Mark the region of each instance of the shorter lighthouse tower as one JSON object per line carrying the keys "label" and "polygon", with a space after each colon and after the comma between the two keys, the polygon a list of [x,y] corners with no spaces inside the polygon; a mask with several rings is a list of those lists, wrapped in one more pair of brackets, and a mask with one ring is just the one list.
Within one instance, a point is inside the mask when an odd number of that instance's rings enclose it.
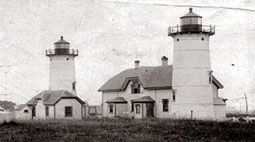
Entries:
{"label": "shorter lighthouse tower", "polygon": [[49,90],[66,90],[74,94],[76,94],[76,88],[75,69],[75,57],[78,56],[78,50],[70,49],[70,43],[64,40],[62,36],[60,40],[54,43],[55,47],[52,49],[46,50],[46,54],[50,59],[50,64],[49,83]]}

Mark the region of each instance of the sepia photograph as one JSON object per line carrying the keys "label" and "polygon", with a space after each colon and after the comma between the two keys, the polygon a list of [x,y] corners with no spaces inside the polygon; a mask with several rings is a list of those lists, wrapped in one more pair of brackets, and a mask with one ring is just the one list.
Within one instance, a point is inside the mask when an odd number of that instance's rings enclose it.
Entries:
{"label": "sepia photograph", "polygon": [[251,0],[0,0],[0,142],[118,142],[169,142],[182,141],[255,141],[255,87],[253,83],[255,79],[255,1]]}

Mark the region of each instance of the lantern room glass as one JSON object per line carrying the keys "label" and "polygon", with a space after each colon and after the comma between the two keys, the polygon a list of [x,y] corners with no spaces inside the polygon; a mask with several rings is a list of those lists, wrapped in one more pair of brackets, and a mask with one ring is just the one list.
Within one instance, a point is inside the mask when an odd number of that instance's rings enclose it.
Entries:
{"label": "lantern room glass", "polygon": [[55,44],[55,48],[60,49],[68,49],[69,48],[69,44]]}
{"label": "lantern room glass", "polygon": [[182,18],[181,21],[181,25],[202,25],[202,18],[200,17],[184,17],[186,18]]}

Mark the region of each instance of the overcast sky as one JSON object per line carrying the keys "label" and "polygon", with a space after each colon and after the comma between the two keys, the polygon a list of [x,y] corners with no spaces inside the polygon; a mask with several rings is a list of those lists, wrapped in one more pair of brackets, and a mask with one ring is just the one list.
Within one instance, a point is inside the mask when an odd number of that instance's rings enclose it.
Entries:
{"label": "overcast sky", "polygon": [[45,55],[45,50],[54,47],[53,43],[57,41],[62,34],[65,40],[71,43],[70,47],[79,50],[79,55],[76,59],[76,72],[78,96],[92,104],[101,104],[101,93],[97,91],[106,81],[118,73],[126,69],[134,67],[134,60],[139,59],[141,66],[155,66],[160,65],[160,58],[164,55],[168,57],[171,65],[173,54],[173,43],[172,38],[167,36],[167,32],[168,26],[174,26],[179,24],[179,17],[187,13],[189,7],[193,7],[193,11],[203,17],[203,24],[208,25],[212,24],[216,26],[216,34],[210,38],[211,60],[213,73],[224,86],[224,90],[220,90],[220,96],[229,99],[226,106],[244,110],[245,106],[243,98],[245,91],[248,97],[249,107],[255,110],[255,87],[254,83],[255,77],[255,46],[255,2],[247,0],[189,0],[180,0],[177,2],[173,0],[162,0],[158,1],[154,0],[108,0],[110,1],[99,0],[0,0],[0,66],[0,74],[1,78],[0,85],[0,99],[13,101],[18,104],[24,103],[41,91],[48,89],[49,59]]}

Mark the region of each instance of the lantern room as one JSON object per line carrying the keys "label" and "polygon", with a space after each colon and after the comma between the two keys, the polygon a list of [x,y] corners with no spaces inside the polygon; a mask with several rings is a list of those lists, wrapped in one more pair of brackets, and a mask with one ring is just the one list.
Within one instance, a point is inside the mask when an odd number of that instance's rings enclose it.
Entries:
{"label": "lantern room", "polygon": [[202,29],[202,16],[196,15],[198,14],[193,13],[192,8],[189,8],[189,13],[188,13],[185,15],[181,17],[180,16],[181,26],[181,31],[186,32],[186,31],[188,32],[201,31]]}
{"label": "lantern room", "polygon": [[64,55],[67,55],[78,56],[78,50],[70,49],[69,50],[70,44],[70,43],[64,40],[62,35],[60,38],[60,40],[58,40],[58,41],[54,43],[54,47],[55,46],[53,50],[52,49],[46,50],[46,56]]}
{"label": "lantern room", "polygon": [[180,18],[180,25],[178,25],[175,27],[169,27],[168,32],[168,36],[173,36],[177,34],[178,34],[195,33],[193,34],[202,33],[212,35],[215,33],[215,27],[210,25],[202,25],[202,16],[198,15],[199,14],[194,13],[192,8],[189,8],[189,12],[185,15],[181,17]]}

